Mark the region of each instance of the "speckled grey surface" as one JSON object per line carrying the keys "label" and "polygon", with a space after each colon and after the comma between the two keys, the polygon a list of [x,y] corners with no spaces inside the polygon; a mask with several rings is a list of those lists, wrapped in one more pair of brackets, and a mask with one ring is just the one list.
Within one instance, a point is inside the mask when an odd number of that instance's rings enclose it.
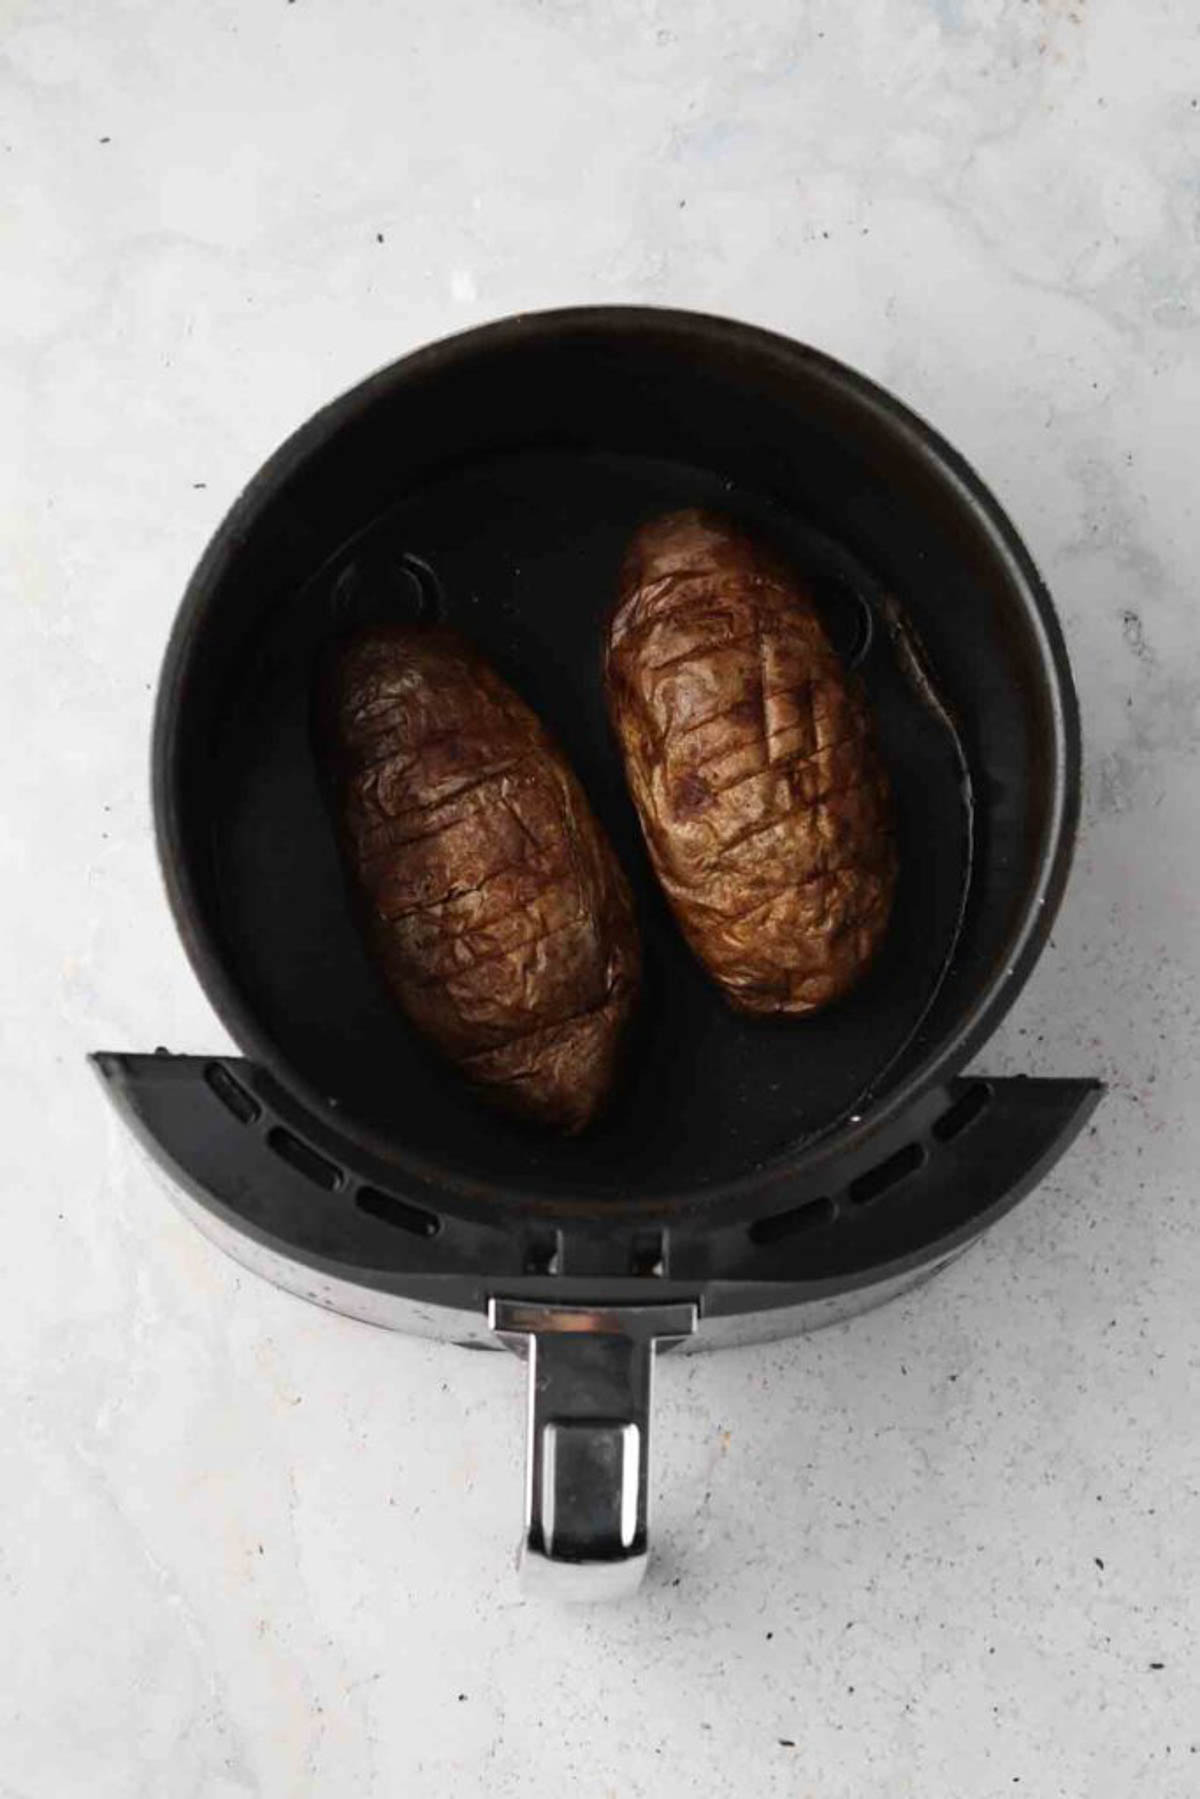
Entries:
{"label": "speckled grey surface", "polygon": [[[749,1795],[813,1799],[1178,1799],[1200,1793],[1197,1106],[1199,652],[1195,577],[1200,23],[1191,0],[869,0],[859,5],[626,0],[462,0],[453,10],[332,0],[8,2],[0,51],[2,584],[4,1071],[5,1304],[0,1312],[0,1792],[8,1799],[288,1799],[304,1796]],[[81,1066],[85,1048],[222,1043],[171,932],[150,852],[145,768],[151,685],[175,600],[209,530],[262,456],[325,397],[424,338],[509,310],[608,297],[725,310],[809,339],[878,377],[945,430],[1008,503],[1054,588],[1078,673],[1087,728],[1085,827],[1075,880],[1049,953],[986,1061],[990,1070],[1103,1074],[1113,1089],[1090,1134],[1038,1194],[928,1290],[822,1336],[662,1368],[657,1438],[657,1561],[642,1599],[612,1613],[562,1614],[526,1605],[511,1586],[522,1407],[517,1364],[390,1336],[310,1309],[237,1271],[176,1217]]]}

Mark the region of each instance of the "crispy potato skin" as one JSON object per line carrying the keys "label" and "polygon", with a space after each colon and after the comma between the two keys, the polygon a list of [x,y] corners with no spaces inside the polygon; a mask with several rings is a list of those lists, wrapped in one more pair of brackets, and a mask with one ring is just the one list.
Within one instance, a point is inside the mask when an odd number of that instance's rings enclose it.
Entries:
{"label": "crispy potato skin", "polygon": [[827,1005],[852,987],[870,963],[886,930],[897,876],[889,789],[860,685],[843,670],[804,584],[763,549],[720,517],[689,510],[655,519],[640,529],[627,550],[608,638],[606,668],[609,705],[651,860],[689,943],[734,1007],[746,1013],[804,1015]]}
{"label": "crispy potato skin", "polygon": [[640,981],[639,938],[628,885],[573,773],[530,709],[468,645],[448,630],[392,626],[362,631],[338,648],[324,674],[321,739],[332,764],[344,855],[364,905],[370,942],[384,979],[409,1018],[494,1104],[570,1134],[589,1124],[607,1097]]}

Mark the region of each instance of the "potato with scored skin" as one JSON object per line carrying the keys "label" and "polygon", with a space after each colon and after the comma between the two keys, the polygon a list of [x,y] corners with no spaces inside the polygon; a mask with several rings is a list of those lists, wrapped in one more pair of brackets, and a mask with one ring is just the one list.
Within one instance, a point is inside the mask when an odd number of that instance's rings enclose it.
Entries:
{"label": "potato with scored skin", "polygon": [[650,856],[690,945],[736,1008],[749,1013],[799,1015],[816,1011],[846,992],[862,975],[884,936],[893,897],[896,863],[889,790],[859,683],[842,668],[804,584],[764,549],[718,516],[689,510],[659,518],[640,528],[627,551],[608,639],[606,671],[610,709]]}
{"label": "potato with scored skin", "polygon": [[340,647],[324,677],[322,734],[333,765],[344,854],[365,906],[370,941],[386,983],[409,1017],[487,1098],[508,1110],[573,1134],[590,1122],[607,1097],[640,981],[640,944],[629,888],[577,780],[533,713],[473,649],[447,630],[389,626],[362,631]]}

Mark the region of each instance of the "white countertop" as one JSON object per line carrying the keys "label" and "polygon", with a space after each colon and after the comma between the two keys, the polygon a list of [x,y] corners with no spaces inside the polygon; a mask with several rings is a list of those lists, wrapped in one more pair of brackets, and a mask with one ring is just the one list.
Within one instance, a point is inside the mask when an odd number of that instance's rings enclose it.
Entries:
{"label": "white countertop", "polygon": [[[1188,0],[866,0],[862,5],[652,0],[463,0],[445,9],[362,0],[94,0],[69,7],[9,0],[0,48],[0,267],[3,805],[5,1303],[0,1310],[0,1793],[7,1799],[525,1799],[745,1794],[793,1799],[1189,1799],[1200,1791],[1200,1277],[1198,1056],[1200,703],[1196,446],[1200,405],[1200,15]],[[1075,878],[1051,947],[986,1059],[989,1072],[1101,1074],[1113,1089],[1091,1132],[1033,1197],[927,1291],[812,1338],[662,1366],[656,1425],[657,1560],[640,1600],[612,1611],[556,1612],[523,1601],[512,1584],[523,1408],[518,1364],[410,1340],[316,1311],[238,1270],[179,1218],[82,1063],[86,1049],[224,1046],[168,921],[151,850],[146,774],[151,688],[175,603],[208,534],[263,456],[323,400],[420,341],[511,310],[609,297],[741,315],[816,343],[885,382],[965,451],[1010,509],[1056,594],[1081,690],[1087,739],[1085,824]]]}

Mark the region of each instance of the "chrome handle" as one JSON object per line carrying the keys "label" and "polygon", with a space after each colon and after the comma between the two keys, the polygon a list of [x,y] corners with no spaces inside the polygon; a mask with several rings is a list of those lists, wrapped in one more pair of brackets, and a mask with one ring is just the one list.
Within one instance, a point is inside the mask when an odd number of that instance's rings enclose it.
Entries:
{"label": "chrome handle", "polygon": [[566,1600],[595,1600],[621,1597],[637,1589],[646,1567],[650,1414],[654,1358],[657,1345],[691,1335],[697,1327],[696,1302],[611,1307],[565,1306],[494,1297],[489,1304],[489,1324],[507,1345],[527,1361],[529,1398],[525,1526],[518,1566],[526,1589]]}

